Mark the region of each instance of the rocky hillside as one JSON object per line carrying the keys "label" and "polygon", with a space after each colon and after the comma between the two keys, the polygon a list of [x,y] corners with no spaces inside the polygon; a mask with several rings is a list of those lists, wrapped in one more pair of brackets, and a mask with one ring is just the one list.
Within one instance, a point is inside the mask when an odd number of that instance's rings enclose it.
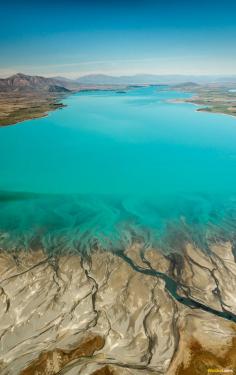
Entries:
{"label": "rocky hillside", "polygon": [[[80,91],[97,90],[113,90],[117,88],[112,85],[85,85],[67,78],[59,77],[46,78],[41,76],[32,76],[19,73],[4,79],[0,79],[0,127],[15,124],[30,119],[46,116],[48,112],[65,106],[61,101],[66,96]],[[124,87],[118,86],[122,89],[127,87]]]}
{"label": "rocky hillside", "polygon": [[51,78],[47,78],[39,76],[31,76],[19,73],[4,79],[0,79],[0,92],[18,92],[22,93],[27,92],[69,92],[70,90],[66,87],[66,83],[56,79]]}

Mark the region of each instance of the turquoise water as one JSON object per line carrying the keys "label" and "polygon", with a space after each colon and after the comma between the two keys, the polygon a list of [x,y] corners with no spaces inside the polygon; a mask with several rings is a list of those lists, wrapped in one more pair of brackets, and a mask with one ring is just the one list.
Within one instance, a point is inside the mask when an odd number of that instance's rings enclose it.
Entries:
{"label": "turquoise water", "polygon": [[155,86],[131,90],[126,93],[106,92],[86,92],[77,94],[65,99],[66,108],[51,113],[47,117],[0,129],[0,191],[0,217],[1,243],[13,246],[28,246],[37,240],[43,242],[44,247],[76,249],[98,241],[105,246],[115,246],[132,241],[133,237],[141,237],[148,241],[160,241],[171,246],[181,246],[181,241],[190,235],[204,242],[208,236],[225,235],[233,237],[234,229],[236,186],[236,118],[196,111],[196,106],[185,103],[173,103],[169,101],[191,95],[175,92],[171,92]]}

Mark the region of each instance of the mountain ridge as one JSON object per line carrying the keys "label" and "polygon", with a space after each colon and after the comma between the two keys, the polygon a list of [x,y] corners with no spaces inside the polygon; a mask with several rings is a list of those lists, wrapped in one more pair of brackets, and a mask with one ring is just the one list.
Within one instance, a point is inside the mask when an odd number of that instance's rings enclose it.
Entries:
{"label": "mountain ridge", "polygon": [[174,74],[166,75],[144,74],[127,75],[115,76],[103,74],[87,74],[74,80],[80,84],[125,84],[129,85],[136,84],[179,84],[185,82],[191,82],[200,84],[203,83],[210,83],[215,82],[219,83],[226,82],[236,82],[236,76],[209,76],[203,75],[199,76],[195,75],[188,75]]}
{"label": "mountain ridge", "polygon": [[218,84],[223,83],[236,83],[236,76],[201,76],[173,74],[167,75],[144,74],[126,75],[117,76],[102,74],[87,74],[76,79],[72,79],[60,76],[54,77],[44,77],[40,75],[29,75],[21,73],[18,73],[6,78],[0,78],[0,92],[51,92],[60,93],[73,91],[74,92],[80,90],[85,85],[91,86],[92,85],[140,85],[150,84],[163,85],[177,85],[189,83],[193,85],[197,84],[216,83]]}
{"label": "mountain ridge", "polygon": [[0,79],[0,91],[3,92],[48,92],[54,93],[60,92],[65,93],[70,91],[62,81],[56,79],[50,78],[46,78],[42,76],[32,76],[21,73],[17,73],[7,78]]}

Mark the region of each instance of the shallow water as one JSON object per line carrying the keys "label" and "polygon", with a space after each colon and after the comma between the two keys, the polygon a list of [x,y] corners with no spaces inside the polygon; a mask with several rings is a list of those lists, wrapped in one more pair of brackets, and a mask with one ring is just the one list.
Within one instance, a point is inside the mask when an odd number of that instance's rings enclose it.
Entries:
{"label": "shallow water", "polygon": [[204,243],[209,237],[222,236],[234,237],[236,184],[236,118],[196,111],[197,107],[186,103],[171,103],[167,101],[191,95],[166,91],[156,86],[131,90],[124,94],[113,92],[86,92],[74,95],[64,100],[68,107],[51,113],[47,117],[0,129],[0,191],[0,229],[3,234],[1,242],[13,246],[29,246],[33,238],[40,238],[46,248],[85,248],[95,241],[99,241],[105,246],[118,246],[140,236],[147,242],[161,241],[168,249],[181,248],[182,241],[190,236]]}

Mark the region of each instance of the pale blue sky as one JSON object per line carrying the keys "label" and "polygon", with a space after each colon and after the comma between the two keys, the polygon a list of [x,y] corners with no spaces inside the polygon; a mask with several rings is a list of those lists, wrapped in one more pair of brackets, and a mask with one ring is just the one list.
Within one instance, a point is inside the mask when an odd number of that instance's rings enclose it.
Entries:
{"label": "pale blue sky", "polygon": [[211,0],[207,1],[187,1],[183,0],[160,1],[156,0],[136,1],[131,0],[109,1],[75,1],[69,0],[32,2],[24,0],[7,2],[1,5],[0,44],[1,55],[0,62],[0,76],[6,76],[19,71],[30,74],[55,75],[63,75],[69,77],[77,77],[87,73],[126,74],[146,73],[167,74],[236,74],[236,25],[235,21],[236,5],[234,1],[228,0],[221,2]]}

